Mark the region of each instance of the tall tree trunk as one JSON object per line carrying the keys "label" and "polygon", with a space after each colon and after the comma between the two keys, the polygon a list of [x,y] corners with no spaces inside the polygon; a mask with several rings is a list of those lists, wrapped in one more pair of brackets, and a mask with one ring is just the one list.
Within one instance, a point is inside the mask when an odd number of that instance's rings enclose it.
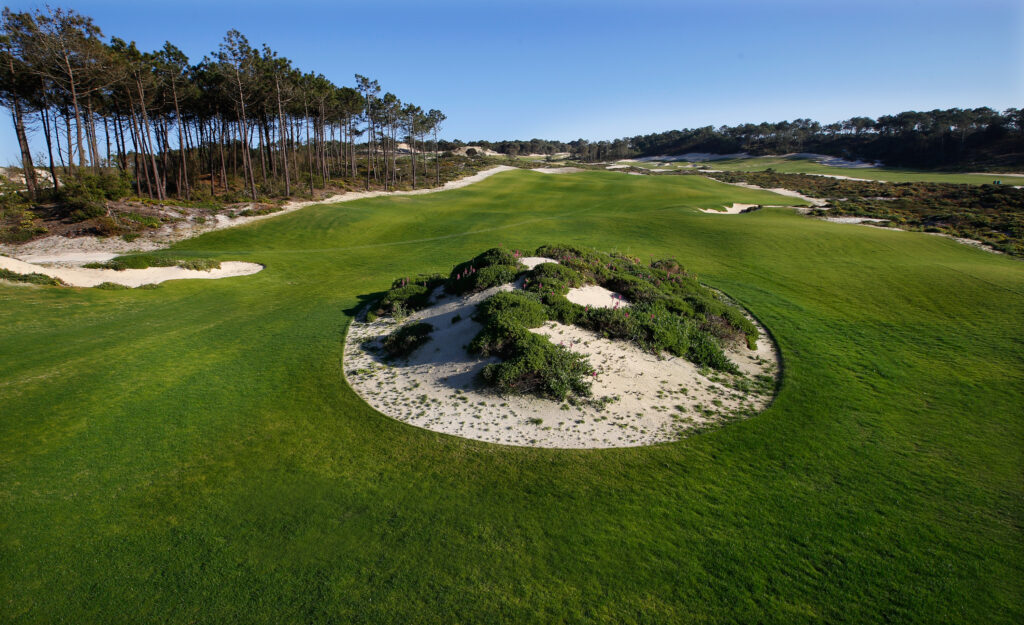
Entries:
{"label": "tall tree trunk", "polygon": [[[84,154],[81,116],[78,101],[76,83],[74,77],[74,72],[71,65],[69,56],[64,53],[63,58],[68,73],[70,90],[75,117],[75,121],[77,137],[77,146],[79,153],[80,167],[85,168],[85,158]],[[69,134],[69,153],[70,155],[70,132]],[[69,164],[73,162],[69,155]]]}
{"label": "tall tree trunk", "polygon": [[104,132],[105,136],[106,150],[106,160],[108,167],[113,160],[111,152],[110,136],[110,132],[108,118],[107,116],[103,116]]}
{"label": "tall tree trunk", "polygon": [[261,164],[261,180],[263,185],[266,186],[267,180],[267,168],[266,163],[264,134],[263,132],[265,124],[261,121],[254,123],[256,129],[259,141],[259,149]]}
{"label": "tall tree trunk", "polygon": [[35,169],[33,163],[25,129],[21,103],[16,96],[12,100],[11,110],[22,158],[23,173],[27,190],[30,197],[34,200],[37,195],[37,182]]}
{"label": "tall tree trunk", "polygon": [[311,145],[309,127],[309,119],[308,110],[304,103],[304,114],[307,154],[310,180],[309,181],[309,187],[311,196],[312,198],[314,192],[313,179],[313,157],[311,151]]}
{"label": "tall tree trunk", "polygon": [[[417,186],[417,169],[415,145],[415,138],[413,134],[413,130],[410,130],[410,150],[412,158],[412,184],[414,191]],[[416,120],[412,120],[413,124]],[[412,126],[411,122],[410,126]]]}
{"label": "tall tree trunk", "polygon": [[253,202],[257,202],[257,197],[254,177],[249,156],[248,132],[244,96],[241,80],[240,73],[236,67],[235,73],[239,96],[239,106],[241,129],[240,135],[246,144],[242,146],[243,166],[243,172],[246,176],[250,189],[251,198]]}
{"label": "tall tree trunk", "polygon": [[60,131],[59,127],[60,117],[60,112],[55,110],[54,114],[55,116],[53,121],[54,131],[54,136],[56,144],[57,152],[58,157],[61,163],[62,173],[69,174],[69,171],[65,165],[64,158],[60,142]]}
{"label": "tall tree trunk", "polygon": [[74,174],[74,154],[72,140],[71,119],[69,115],[64,115],[65,120],[67,140],[68,162],[68,168],[70,173]]}
{"label": "tall tree trunk", "polygon": [[271,178],[276,181],[278,178],[278,168],[277,159],[274,154],[274,147],[275,143],[273,139],[272,128],[272,118],[268,118],[265,122],[264,133],[265,131],[268,156],[270,162]]}
{"label": "tall tree trunk", "polygon": [[440,164],[438,147],[437,134],[435,130],[434,137],[434,152],[435,160],[436,180],[435,185],[440,187]]}
{"label": "tall tree trunk", "polygon": [[[135,156],[135,174],[137,181],[143,176],[146,187],[147,195],[153,200],[153,186],[150,180],[150,172],[145,164],[146,156],[146,149],[141,137],[138,121],[133,102],[129,101],[131,115],[129,128],[131,133]],[[139,194],[141,197],[141,184],[136,184],[139,189]]]}
{"label": "tall tree trunk", "polygon": [[87,124],[86,129],[90,152],[90,157],[94,173],[98,175],[101,173],[100,166],[100,158],[98,146],[98,141],[96,132],[95,117],[92,107],[91,97],[86,98],[86,114]]}
{"label": "tall tree trunk", "polygon": [[224,143],[224,135],[227,129],[227,122],[221,119],[221,128],[218,136],[219,138],[221,174],[221,183],[223,191],[228,193],[227,173],[226,169]]}
{"label": "tall tree trunk", "polygon": [[51,127],[48,109],[43,105],[40,109],[40,115],[44,131],[47,148],[49,164],[49,169],[51,174],[54,191],[59,190],[59,183],[54,164],[51,133]]}
{"label": "tall tree trunk", "polygon": [[279,77],[275,74],[275,82],[279,122],[280,146],[284,172],[285,182],[285,195],[290,197],[291,193],[288,160],[287,135],[287,125],[283,110]]}
{"label": "tall tree trunk", "polygon": [[180,113],[179,102],[176,89],[176,85],[172,83],[172,92],[179,139],[180,173],[184,188],[185,198],[187,202],[190,198],[190,189],[189,185],[185,144],[183,138],[183,120]]}
{"label": "tall tree trunk", "polygon": [[145,104],[145,96],[141,81],[137,76],[136,82],[140,100],[140,109],[142,121],[142,126],[140,129],[143,135],[143,141],[148,147],[149,154],[153,177],[154,185],[157,191],[158,197],[161,201],[165,199],[165,195],[161,181],[160,174],[157,167],[156,156],[152,147],[151,130]]}

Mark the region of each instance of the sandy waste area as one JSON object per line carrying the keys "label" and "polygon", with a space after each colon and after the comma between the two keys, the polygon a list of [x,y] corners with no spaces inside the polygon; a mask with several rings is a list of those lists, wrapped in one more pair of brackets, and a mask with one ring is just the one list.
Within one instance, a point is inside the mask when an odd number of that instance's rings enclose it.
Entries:
{"label": "sandy waste area", "polygon": [[[471,318],[477,304],[497,292],[514,290],[520,286],[508,284],[466,297],[447,295],[440,286],[433,294],[431,306],[408,317],[402,323],[427,322],[435,327],[430,340],[406,359],[389,361],[380,357],[380,341],[402,324],[386,316],[369,323],[361,316],[350,325],[345,344],[344,369],[348,382],[366,402],[384,414],[418,427],[472,439],[510,445],[558,448],[604,448],[646,445],[674,440],[700,429],[762,410],[770,403],[772,391],[739,390],[757,375],[776,377],[778,370],[778,354],[763,330],[755,351],[737,345],[726,352],[741,370],[740,377],[703,370],[683,358],[646,353],[630,342],[605,339],[585,329],[551,322],[533,330],[578,353],[586,355],[597,373],[593,381],[593,397],[576,403],[563,403],[531,396],[501,396],[477,379],[483,367],[499,359],[473,356],[464,349],[483,326]],[[592,284],[569,292],[568,299],[583,305],[611,307],[630,305],[619,295]],[[528,266],[555,260],[535,258],[521,259]]]}
{"label": "sandy waste area", "polygon": [[[142,269],[127,269],[119,271],[111,269],[96,269],[73,266],[65,257],[58,256],[42,257],[44,259],[31,263],[5,256],[0,256],[0,268],[23,274],[37,273],[61,280],[70,286],[79,287],[92,287],[108,282],[130,287],[136,287],[180,279],[216,279],[248,275],[261,271],[263,266],[256,263],[229,261],[222,262],[220,268],[208,270],[191,270],[178,267],[153,267]],[[114,257],[110,254],[92,254],[85,257],[81,262],[102,262]],[[36,262],[46,262],[47,259],[56,264],[36,264]]]}

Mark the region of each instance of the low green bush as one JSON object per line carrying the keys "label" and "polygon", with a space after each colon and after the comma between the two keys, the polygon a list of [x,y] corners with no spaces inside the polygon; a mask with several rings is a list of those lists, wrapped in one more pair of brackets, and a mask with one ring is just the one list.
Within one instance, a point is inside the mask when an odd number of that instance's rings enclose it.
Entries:
{"label": "low green bush", "polygon": [[130,287],[121,284],[110,282],[104,282],[97,285],[93,288],[104,290],[126,290],[130,288]]}
{"label": "low green bush", "polygon": [[427,287],[416,284],[412,284],[390,290],[378,303],[374,311],[378,315],[393,314],[397,306],[401,306],[407,311],[420,309],[426,306],[429,299],[430,291]]}
{"label": "low green bush", "polygon": [[406,357],[429,340],[434,328],[431,324],[424,322],[419,322],[402,326],[387,337],[383,343],[383,347],[390,357],[396,358]]}
{"label": "low green bush", "polygon": [[430,295],[435,289],[445,283],[447,279],[439,274],[431,274],[429,275],[420,275],[412,279],[406,277],[397,279],[392,283],[391,288],[372,308],[372,312],[376,315],[395,315],[396,311],[400,311],[402,316],[426,307],[429,302]]}
{"label": "low green bush", "polygon": [[105,201],[116,200],[130,195],[132,190],[130,176],[125,172],[98,175],[82,173],[69,177],[64,181],[58,194],[58,199],[63,206],[66,215],[73,221],[81,221],[106,215]]}
{"label": "low green bush", "polygon": [[543,324],[548,318],[544,307],[536,297],[522,292],[499,292],[477,306],[476,318],[487,323],[517,324],[527,328],[534,328]]}
{"label": "low green bush", "polygon": [[469,352],[487,356],[496,355],[509,356],[515,351],[515,345],[525,339],[529,329],[542,325],[547,319],[545,308],[534,296],[519,292],[503,292],[490,297],[478,306],[474,317],[485,326],[468,345]]}
{"label": "low green bush", "polygon": [[209,271],[221,268],[221,262],[213,259],[195,258],[188,259],[183,259],[178,261],[177,266],[178,266],[184,269],[202,271]]}
{"label": "low green bush", "polygon": [[160,227],[163,223],[156,217],[142,215],[134,212],[128,212],[121,215],[123,218],[149,228],[155,229]]}
{"label": "low green bush", "polygon": [[718,342],[707,332],[700,330],[693,333],[687,355],[688,360],[698,365],[705,366],[718,370],[734,373],[739,369],[727,358]]}
{"label": "low green bush", "polygon": [[522,268],[517,257],[513,252],[500,248],[493,248],[484,252],[471,260],[455,266],[450,273],[446,288],[451,294],[463,294],[476,292],[513,281]]}
{"label": "low green bush", "polygon": [[207,271],[221,267],[221,262],[213,259],[195,258],[184,259],[161,255],[143,253],[119,256],[106,262],[97,262],[85,264],[84,267],[98,269],[112,269],[118,271],[129,269],[142,269],[152,267],[169,267],[178,266],[186,269]]}
{"label": "low green bush", "polygon": [[482,373],[483,378],[501,392],[521,394],[529,393],[561,401],[566,399],[571,394],[585,397],[592,394],[590,379],[594,371],[584,356],[552,343],[545,337],[527,331],[516,341],[513,352],[502,362],[486,366]]}
{"label": "low green bush", "polygon": [[262,207],[264,208],[246,209],[241,211],[238,215],[244,217],[261,216],[275,213],[281,211],[282,207]]}
{"label": "low green bush", "polygon": [[478,269],[473,267],[466,268],[463,273],[452,278],[448,281],[447,290],[452,293],[461,295],[473,293],[511,282],[515,279],[521,269],[515,265],[492,265]]}
{"label": "low green bush", "polygon": [[64,282],[58,279],[38,273],[23,274],[0,268],[0,280],[50,286],[65,286]]}

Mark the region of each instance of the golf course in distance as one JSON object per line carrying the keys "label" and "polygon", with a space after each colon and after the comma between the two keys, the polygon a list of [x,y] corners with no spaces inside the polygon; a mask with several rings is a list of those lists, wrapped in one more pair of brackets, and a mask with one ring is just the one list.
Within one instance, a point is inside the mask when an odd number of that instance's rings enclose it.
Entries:
{"label": "golf course in distance", "polygon": [[[699,211],[734,204],[788,204],[794,199],[690,176],[637,176],[595,171],[554,175],[508,170],[462,189],[427,195],[375,198],[309,208],[187,240],[157,254],[261,263],[260,273],[219,280],[176,280],[148,290],[103,290],[0,284],[0,621],[14,623],[171,622],[216,623],[670,623],[1018,623],[1024,620],[1024,544],[1021,539],[1024,451],[1024,263],[927,234],[825,222],[780,207],[720,216]],[[344,336],[354,314],[401,276],[440,272],[489,248],[530,249],[549,242],[627,253],[643,259],[671,258],[748,309],[772,335],[782,356],[781,378],[773,404],[757,416],[672,442],[644,447],[597,450],[538,449],[477,442],[412,427],[375,412],[346,385],[342,368]]]}

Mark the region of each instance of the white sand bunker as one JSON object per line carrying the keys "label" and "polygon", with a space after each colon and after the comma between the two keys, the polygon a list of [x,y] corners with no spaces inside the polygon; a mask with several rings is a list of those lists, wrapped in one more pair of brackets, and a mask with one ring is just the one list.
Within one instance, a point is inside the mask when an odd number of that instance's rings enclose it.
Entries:
{"label": "white sand bunker", "polygon": [[733,203],[731,206],[727,207],[723,210],[713,209],[699,209],[704,213],[711,214],[732,215],[744,213],[757,206],[756,204],[747,204]]}
{"label": "white sand bunker", "polygon": [[533,171],[544,174],[561,174],[576,173],[586,171],[585,169],[574,167],[560,167],[556,168],[542,168],[530,169]]}
{"label": "white sand bunker", "polygon": [[[354,319],[346,337],[344,367],[348,383],[369,404],[386,415],[418,427],[472,439],[511,445],[556,448],[604,448],[647,445],[676,439],[706,427],[755,414],[770,403],[777,371],[777,352],[762,327],[756,350],[734,345],[725,352],[742,372],[737,376],[701,369],[687,360],[666,354],[654,355],[624,341],[607,340],[585,329],[549,322],[534,331],[571,350],[586,355],[595,370],[592,398],[574,403],[562,403],[529,395],[499,395],[478,380],[482,368],[497,358],[479,358],[464,349],[483,326],[471,319],[476,305],[497,292],[517,288],[509,284],[466,297],[447,295],[440,286],[432,295],[432,306],[407,318],[404,323],[423,321],[435,326],[431,339],[407,359],[388,362],[380,357],[380,341],[400,325],[388,316],[369,322]],[[586,286],[569,297],[595,305],[629,305],[624,301]]]}
{"label": "white sand bunker", "polygon": [[556,263],[558,262],[550,258],[538,257],[523,257],[519,258],[519,262],[524,265],[529,269],[533,270],[532,269],[541,264],[551,262]]}
{"label": "white sand bunker", "polygon": [[608,308],[615,309],[625,307],[629,307],[629,302],[624,299],[622,295],[611,291],[603,287],[596,285],[586,285],[586,286],[570,289],[566,295],[566,299],[573,303],[587,307],[600,308]]}
{"label": "white sand bunker", "polygon": [[254,274],[262,270],[262,265],[254,263],[230,261],[222,262],[220,268],[208,270],[191,270],[178,267],[153,267],[142,269],[127,269],[119,271],[111,269],[95,269],[76,267],[39,265],[0,255],[0,267],[21,274],[39,273],[62,281],[71,286],[80,287],[92,287],[104,283],[112,283],[130,287],[135,287],[179,279],[216,279]]}

